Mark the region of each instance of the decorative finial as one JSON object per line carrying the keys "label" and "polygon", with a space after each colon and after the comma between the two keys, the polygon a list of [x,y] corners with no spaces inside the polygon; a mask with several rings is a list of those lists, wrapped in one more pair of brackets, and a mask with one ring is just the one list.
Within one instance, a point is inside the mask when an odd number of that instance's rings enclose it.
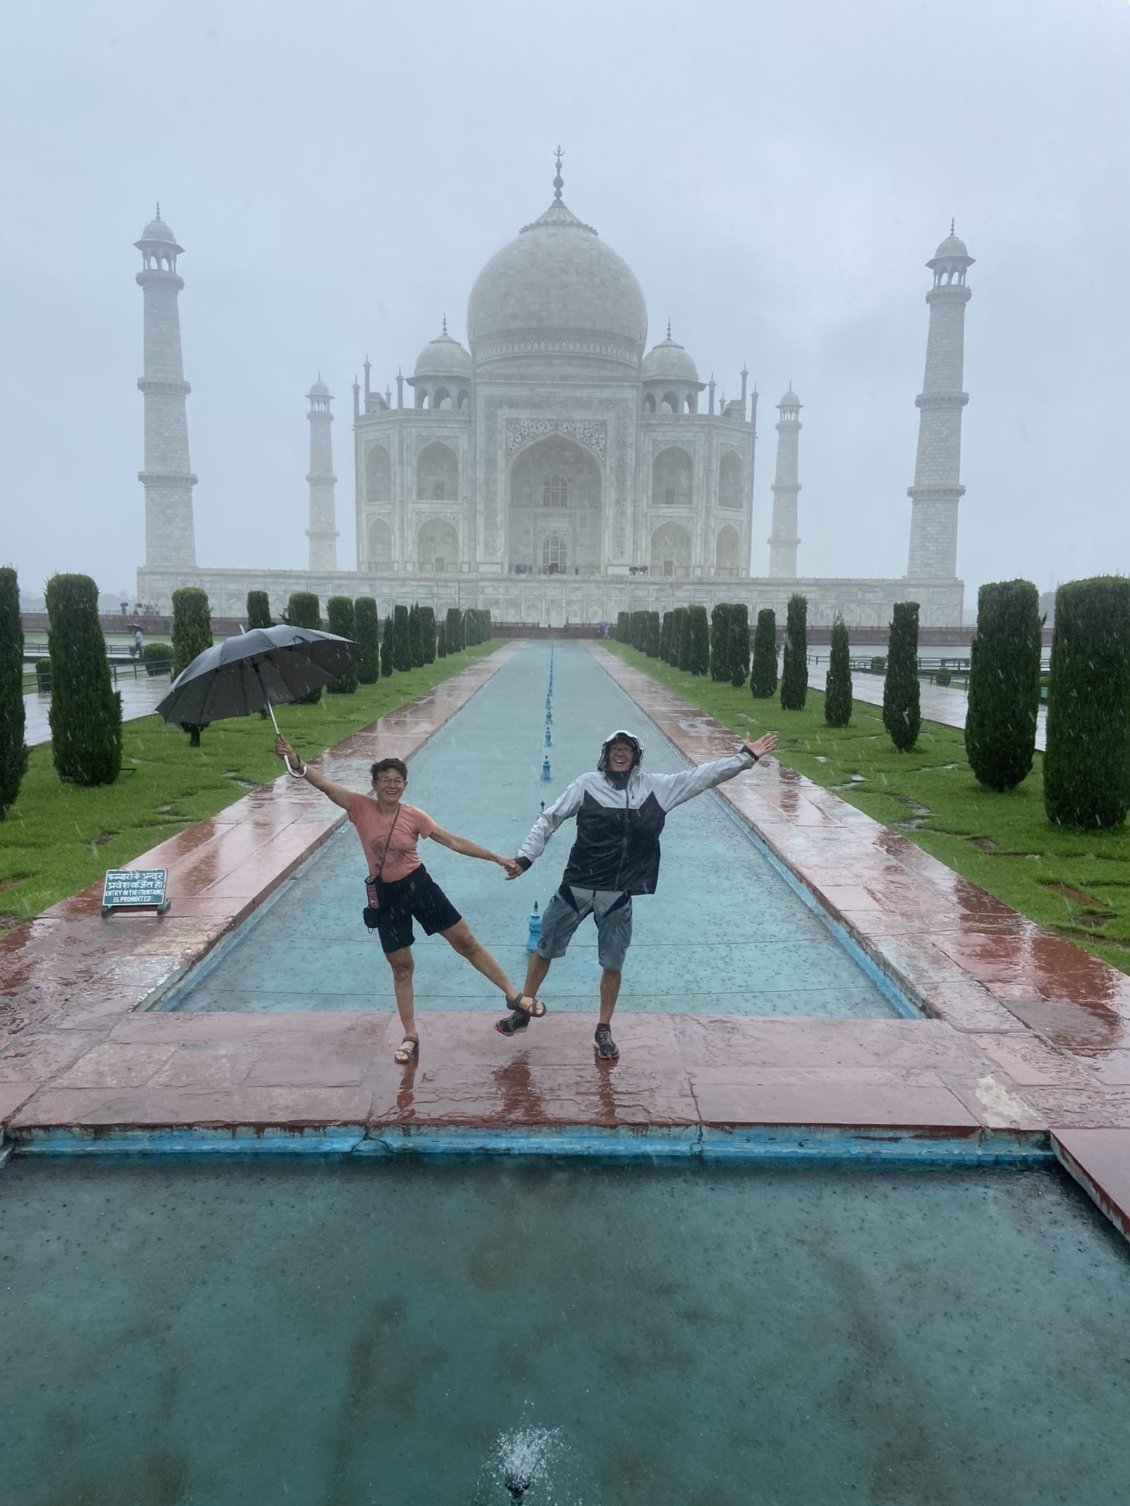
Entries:
{"label": "decorative finial", "polygon": [[386,384],[385,400],[386,398],[386,405],[391,406],[391,387]]}
{"label": "decorative finial", "polygon": [[447,330],[446,313],[444,313],[442,319],[442,332],[444,336],[447,336],[448,331]]}
{"label": "decorative finial", "polygon": [[156,201],[156,208],[155,219],[159,222],[161,218],[160,211],[160,206],[159,201]]}
{"label": "decorative finial", "polygon": [[669,342],[671,341],[671,321],[668,317],[667,326],[667,332],[666,337]]}
{"label": "decorative finial", "polygon": [[559,145],[555,150],[555,162],[556,170],[553,184],[555,192],[554,195],[555,201],[561,201],[563,184],[562,167],[563,150]]}
{"label": "decorative finial", "polygon": [[954,218],[951,218],[951,223],[950,232],[951,238],[955,233],[955,222]]}

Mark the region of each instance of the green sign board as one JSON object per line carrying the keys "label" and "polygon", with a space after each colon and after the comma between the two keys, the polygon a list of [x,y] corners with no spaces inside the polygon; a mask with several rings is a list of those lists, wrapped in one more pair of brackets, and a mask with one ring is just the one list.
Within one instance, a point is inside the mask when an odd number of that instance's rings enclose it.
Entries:
{"label": "green sign board", "polygon": [[107,870],[105,877],[101,912],[104,917],[116,908],[133,907],[155,908],[160,913],[164,913],[170,906],[165,894],[168,869],[153,870]]}

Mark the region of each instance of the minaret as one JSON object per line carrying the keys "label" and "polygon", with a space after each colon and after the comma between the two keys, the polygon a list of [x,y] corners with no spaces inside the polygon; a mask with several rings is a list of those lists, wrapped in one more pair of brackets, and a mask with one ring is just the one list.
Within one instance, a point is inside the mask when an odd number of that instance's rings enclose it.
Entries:
{"label": "minaret", "polygon": [[789,387],[777,406],[781,416],[776,426],[778,438],[775,480],[772,486],[773,502],[769,573],[770,578],[795,579],[797,559],[798,495],[800,490],[798,465],[799,435],[802,425],[799,419],[800,401],[789,383]]}
{"label": "minaret", "polygon": [[193,510],[193,489],[198,478],[190,470],[186,408],[190,385],[184,380],[177,297],[184,284],[176,269],[177,257],[183,251],[169,227],[161,220],[158,204],[155,218],[147,225],[135,245],[143,255],[143,270],[135,277],[144,294],[144,374],[137,384],[144,397],[144,468],[138,475],[145,488],[145,562],[147,567],[196,567]]}
{"label": "minaret", "polygon": [[336,478],[333,473],[331,427],[334,418],[329,408],[333,397],[319,376],[308,392],[310,433],[310,469],[306,479],[309,485],[309,570],[316,573],[337,571],[334,489]]}
{"label": "minaret", "polygon": [[959,482],[961,414],[969,395],[962,390],[964,313],[972,292],[965,285],[966,270],[973,262],[964,243],[954,234],[952,220],[950,234],[938,247],[934,257],[926,265],[934,271],[934,285],[926,295],[930,316],[923,391],[915,401],[921,413],[914,483],[908,490],[912,505],[907,577],[913,579],[956,580],[956,564],[959,500],[965,489]]}

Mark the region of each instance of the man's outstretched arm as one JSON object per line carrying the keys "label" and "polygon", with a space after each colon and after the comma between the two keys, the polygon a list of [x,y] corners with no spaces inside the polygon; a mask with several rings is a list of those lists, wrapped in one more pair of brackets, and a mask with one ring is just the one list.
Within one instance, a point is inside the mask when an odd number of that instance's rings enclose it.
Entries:
{"label": "man's outstretched arm", "polygon": [[566,820],[575,815],[581,806],[583,793],[583,780],[579,779],[568,785],[557,800],[543,811],[520,846],[515,859],[517,871],[508,873],[508,879],[516,878],[529,869],[533,862],[541,853],[555,830]]}
{"label": "man's outstretched arm", "polygon": [[740,752],[729,758],[711,761],[674,774],[657,774],[650,776],[656,796],[667,811],[753,767],[756,762],[777,748],[777,733],[769,732],[754,741],[744,741]]}

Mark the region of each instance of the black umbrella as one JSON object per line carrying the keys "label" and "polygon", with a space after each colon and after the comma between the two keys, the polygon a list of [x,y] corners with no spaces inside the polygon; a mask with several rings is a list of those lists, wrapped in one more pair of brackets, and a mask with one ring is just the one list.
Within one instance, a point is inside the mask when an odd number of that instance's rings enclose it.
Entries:
{"label": "black umbrella", "polygon": [[218,720],[267,709],[277,731],[273,705],[290,703],[337,678],[358,657],[358,644],[341,636],[284,624],[264,629],[255,629],[204,650],[182,671],[156,709],[170,723],[204,726]]}

